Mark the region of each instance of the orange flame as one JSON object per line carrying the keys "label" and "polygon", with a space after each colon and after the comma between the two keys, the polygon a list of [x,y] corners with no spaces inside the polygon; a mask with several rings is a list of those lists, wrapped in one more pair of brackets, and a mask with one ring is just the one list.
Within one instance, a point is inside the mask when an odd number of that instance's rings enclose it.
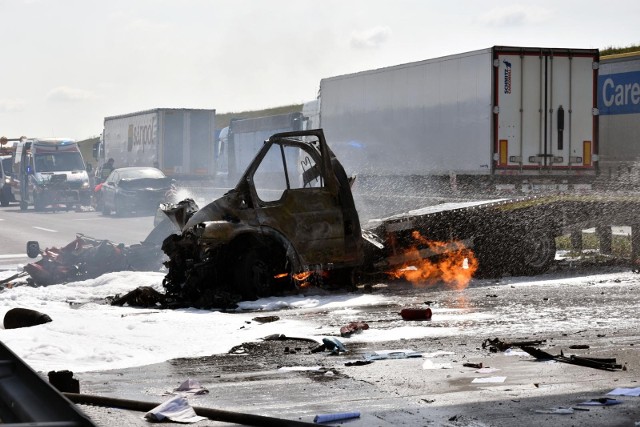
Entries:
{"label": "orange flame", "polygon": [[[406,261],[399,268],[386,273],[395,278],[403,278],[417,285],[431,285],[441,281],[458,290],[462,290],[467,286],[478,267],[478,262],[472,250],[467,248],[459,241],[444,242],[436,241],[430,241],[422,237],[418,231],[413,231],[412,236],[417,244],[407,249],[403,256]],[[435,261],[425,257],[417,245],[420,244],[428,248],[429,256],[436,256]]]}

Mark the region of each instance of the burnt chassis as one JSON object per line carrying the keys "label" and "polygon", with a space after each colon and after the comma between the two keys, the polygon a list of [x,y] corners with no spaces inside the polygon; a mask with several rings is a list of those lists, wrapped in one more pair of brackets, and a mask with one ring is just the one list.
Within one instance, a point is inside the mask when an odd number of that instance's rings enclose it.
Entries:
{"label": "burnt chassis", "polygon": [[[180,234],[172,234],[163,241],[162,249],[170,259],[164,264],[169,270],[163,282],[168,296],[200,307],[223,306],[234,300],[249,299],[292,292],[310,282],[327,286],[352,287],[354,267],[361,266],[364,259],[362,233],[350,186],[351,181],[327,144],[322,129],[275,134],[269,138],[251,163],[234,189],[200,210],[192,200],[186,200],[175,205],[164,205],[163,210]],[[268,162],[267,157],[275,152],[280,159],[280,171],[284,176],[285,185],[279,197],[274,200],[265,200],[255,184],[256,178]],[[287,150],[294,150],[299,153],[295,169]]]}

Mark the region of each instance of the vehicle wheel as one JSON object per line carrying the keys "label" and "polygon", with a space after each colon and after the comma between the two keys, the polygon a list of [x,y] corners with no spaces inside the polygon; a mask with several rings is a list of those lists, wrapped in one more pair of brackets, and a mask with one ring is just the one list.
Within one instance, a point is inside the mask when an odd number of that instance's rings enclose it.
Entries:
{"label": "vehicle wheel", "polygon": [[37,211],[43,211],[45,206],[43,204],[39,197],[35,196],[35,193],[34,196],[34,209]]}
{"label": "vehicle wheel", "polygon": [[125,211],[123,208],[121,200],[120,202],[117,198],[115,199],[114,200],[114,208],[116,216],[123,217],[121,216],[125,216]]}
{"label": "vehicle wheel", "polygon": [[473,251],[478,261],[478,268],[475,274],[475,277],[487,279],[490,278],[500,278],[507,271],[508,255],[504,249],[507,245],[503,242],[491,236],[485,236],[477,239],[473,247]]}
{"label": "vehicle wheel", "polygon": [[111,212],[110,208],[103,202],[102,204],[102,208],[101,210],[103,215],[105,216],[109,216]]}
{"label": "vehicle wheel", "polygon": [[20,209],[23,211],[27,210],[28,206],[28,203],[25,201],[21,201],[20,204]]}
{"label": "vehicle wheel", "polygon": [[555,238],[549,233],[541,229],[525,232],[518,247],[520,248],[517,258],[517,262],[513,264],[511,271],[512,275],[538,275],[544,273],[549,269],[555,258],[556,252],[556,245]]}
{"label": "vehicle wheel", "polygon": [[5,193],[4,190],[0,196],[0,205],[3,207],[5,207],[9,205],[9,198]]}
{"label": "vehicle wheel", "polygon": [[[234,270],[234,278],[235,290],[241,294],[244,299],[250,300],[273,295],[279,291],[275,286],[278,281],[275,277],[277,273],[286,271],[277,271],[276,262],[277,255],[275,256],[265,248],[254,248],[249,249],[238,257],[236,265],[232,267]],[[286,262],[280,263],[284,266]]]}

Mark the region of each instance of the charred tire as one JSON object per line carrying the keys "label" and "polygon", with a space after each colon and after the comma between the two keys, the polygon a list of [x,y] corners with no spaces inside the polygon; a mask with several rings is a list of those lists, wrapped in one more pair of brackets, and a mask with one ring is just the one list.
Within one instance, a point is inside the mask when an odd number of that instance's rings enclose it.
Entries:
{"label": "charred tire", "polygon": [[243,299],[254,300],[258,298],[265,297],[280,293],[281,289],[287,286],[274,276],[284,272],[286,262],[281,260],[279,256],[275,256],[269,248],[253,247],[243,252],[238,256],[236,264],[232,268],[234,269],[233,274],[235,290],[240,293]]}
{"label": "charred tire", "polygon": [[554,236],[550,233],[542,229],[527,231],[518,246],[518,262],[514,263],[510,272],[514,275],[538,275],[548,271],[555,258],[556,250],[556,244]]}

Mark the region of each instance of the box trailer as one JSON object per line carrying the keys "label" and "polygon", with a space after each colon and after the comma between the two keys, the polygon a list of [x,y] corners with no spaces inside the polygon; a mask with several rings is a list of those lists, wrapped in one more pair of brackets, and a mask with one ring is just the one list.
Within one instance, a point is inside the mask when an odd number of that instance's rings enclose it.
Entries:
{"label": "box trailer", "polygon": [[596,91],[599,56],[598,49],[573,49],[494,46],[486,49],[324,79],[320,81],[319,102],[319,124],[347,169],[365,175],[439,176],[448,177],[490,177],[513,182],[550,176],[567,178],[596,175],[598,157]]}
{"label": "box trailer", "polygon": [[614,181],[624,181],[634,177],[633,184],[637,181],[637,176],[639,171],[638,164],[640,160],[640,98],[640,51],[631,53],[605,56],[601,58],[598,81],[598,106],[600,117],[600,136],[601,146],[600,153],[601,167],[604,177],[610,178]]}
{"label": "box trailer", "polygon": [[305,118],[301,112],[292,112],[283,114],[250,118],[237,118],[231,119],[229,126],[221,130],[216,150],[218,180],[232,186],[245,170],[253,159],[256,153],[271,135],[278,133],[303,130],[305,125]]}
{"label": "box trailer", "polygon": [[190,109],[158,108],[129,114],[105,117],[103,134],[96,155],[101,165],[110,158],[115,159],[115,167],[136,166],[156,166],[168,175],[181,176],[204,176],[213,175],[215,171],[214,157],[215,109]]}

